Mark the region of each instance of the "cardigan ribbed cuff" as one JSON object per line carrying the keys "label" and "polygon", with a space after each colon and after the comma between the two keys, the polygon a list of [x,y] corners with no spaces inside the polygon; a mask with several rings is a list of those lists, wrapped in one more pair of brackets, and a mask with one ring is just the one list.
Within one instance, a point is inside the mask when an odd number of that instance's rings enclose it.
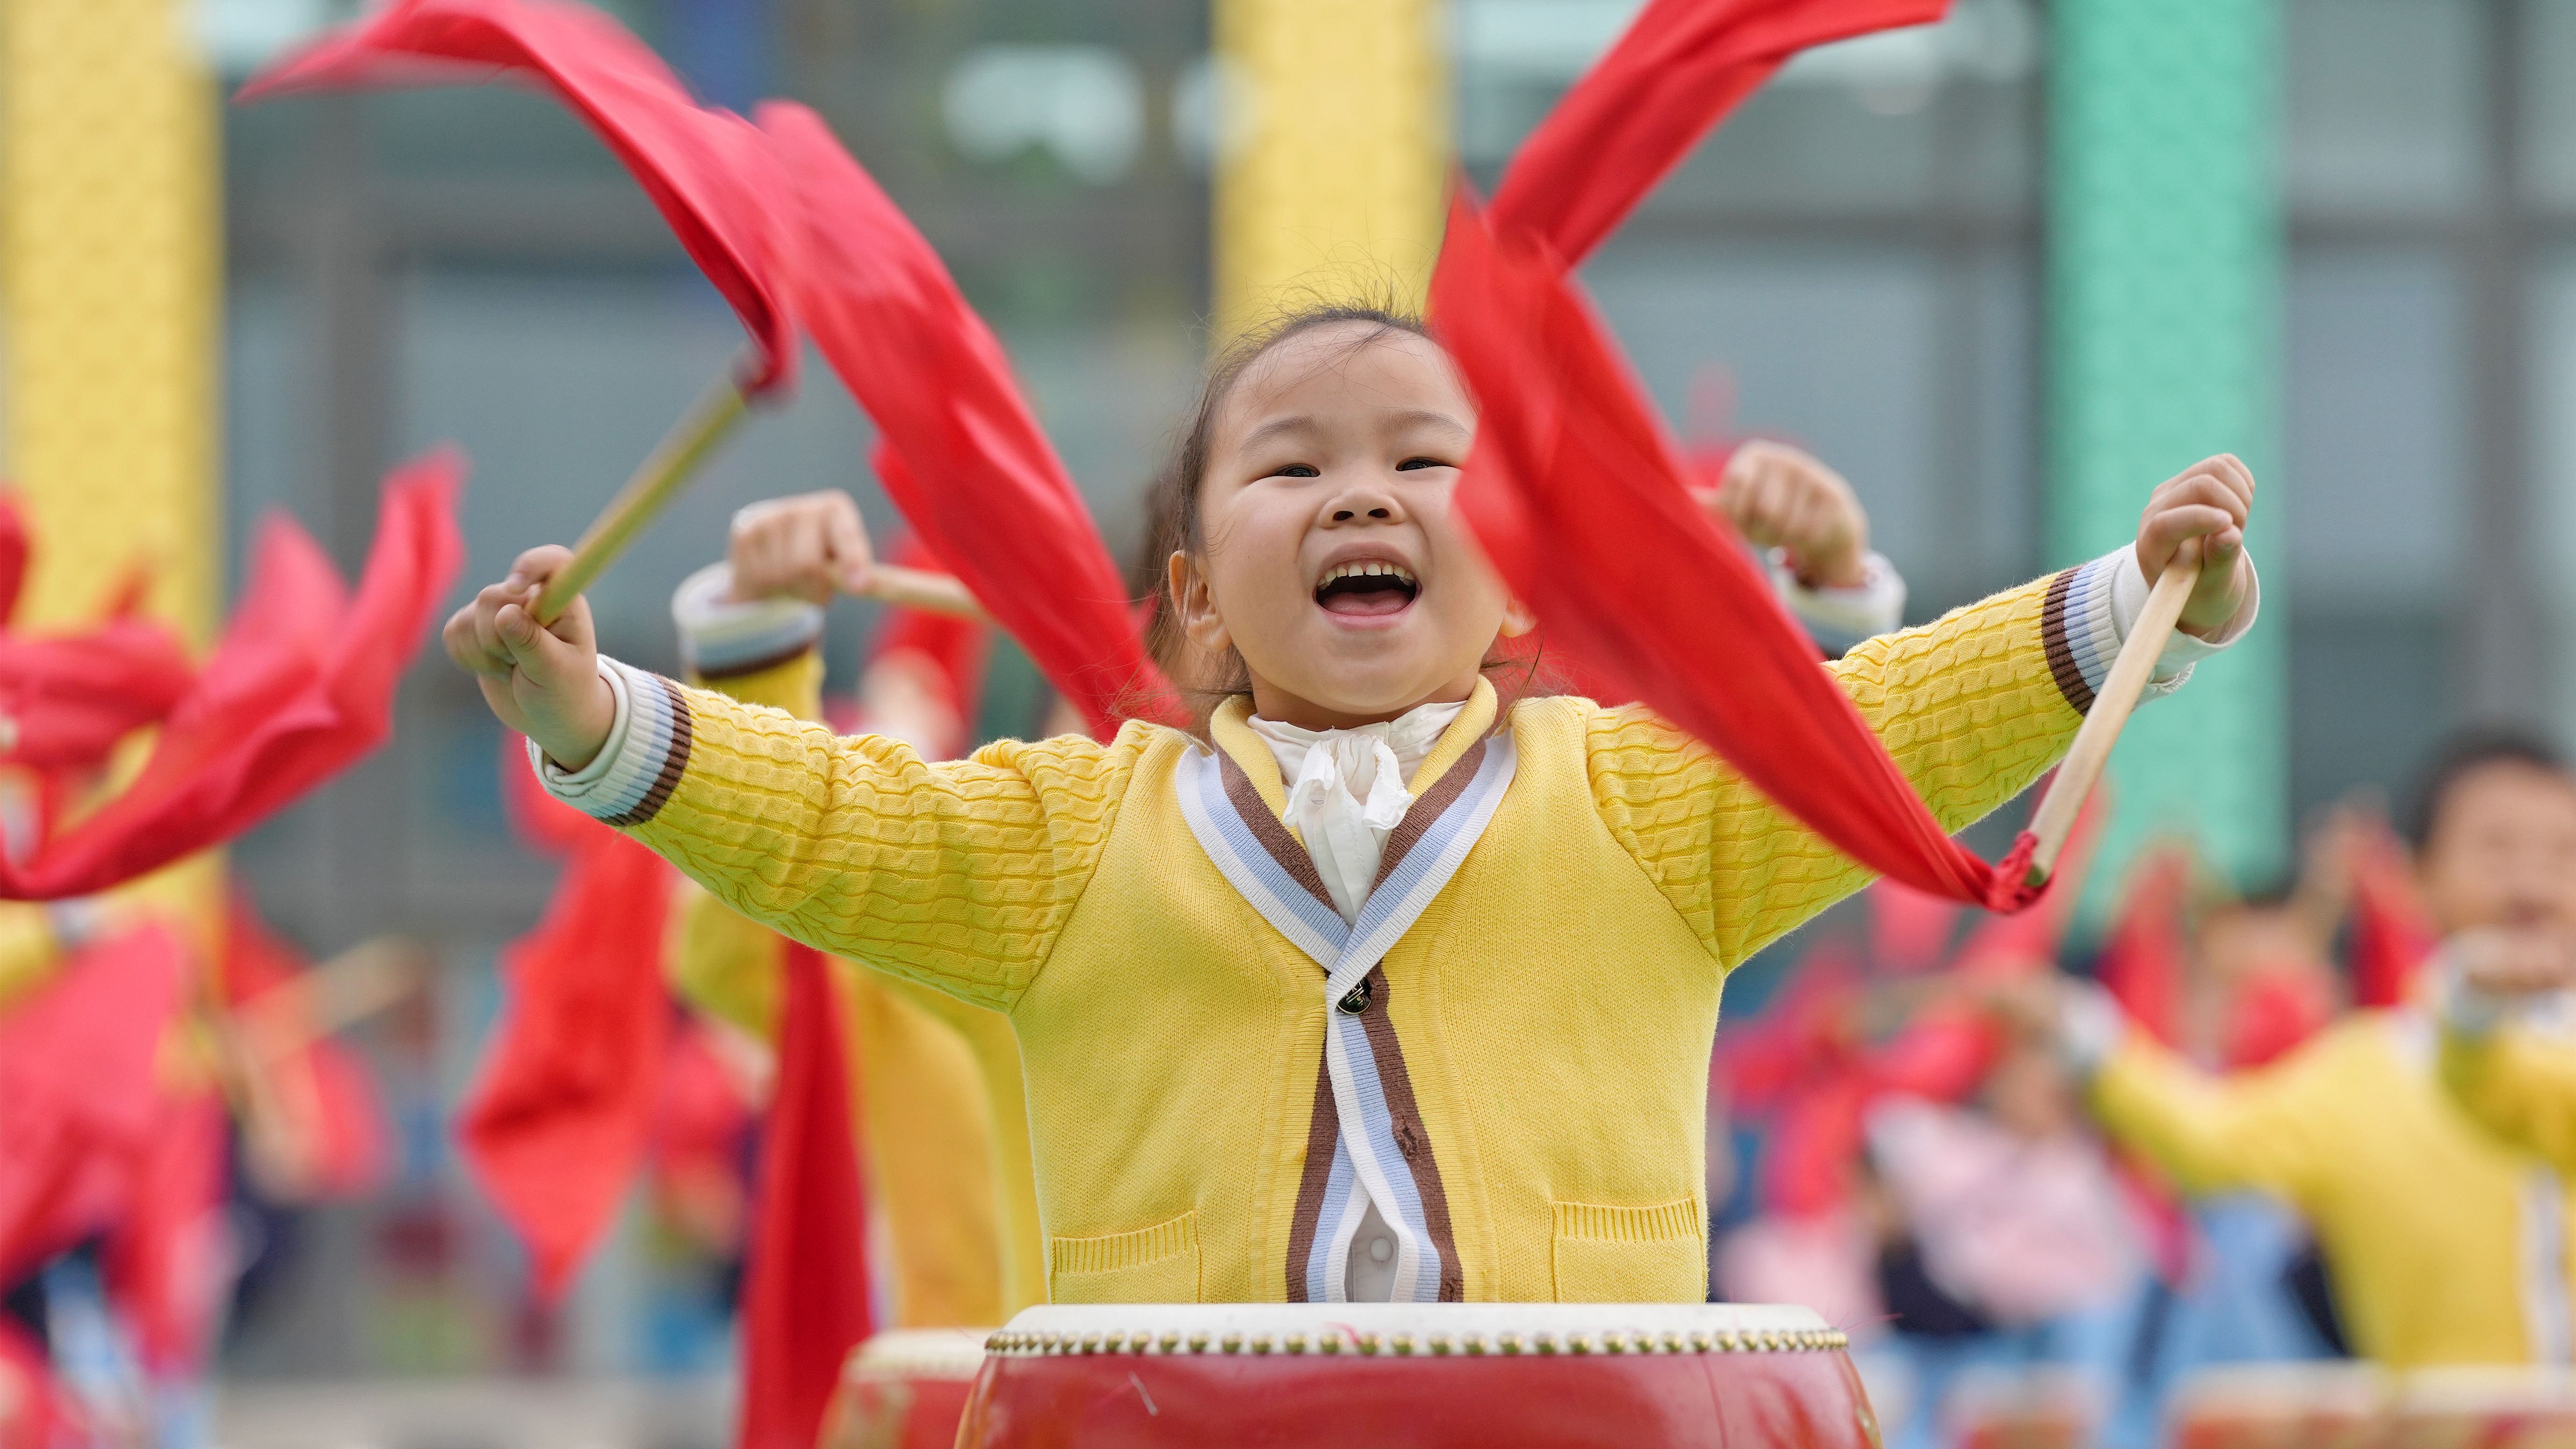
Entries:
{"label": "cardigan ribbed cuff", "polygon": [[1773,548],[1765,556],[1776,591],[1823,653],[1838,657],[1867,639],[1902,628],[1907,589],[1903,577],[1889,560],[1873,549],[1863,559],[1864,583],[1849,587],[1826,586],[1811,588],[1798,582],[1788,565],[1785,550]]}
{"label": "cardigan ribbed cuff", "polygon": [[[2133,630],[2151,592],[2131,548],[2125,547],[2061,574],[2050,589],[2041,624],[2049,661],[2067,698],[2078,711],[2087,713],[2128,635]],[[2204,639],[2177,630],[2166,640],[2141,697],[2152,698],[2172,693],[2187,681],[2195,663],[2228,647],[2248,631],[2259,614],[2260,584],[2249,568],[2249,589],[2245,603],[2217,636]]]}
{"label": "cardigan ribbed cuff", "polygon": [[548,760],[533,740],[528,743],[532,766],[550,795],[599,820],[617,826],[639,825],[655,815],[686,767],[691,741],[690,717],[676,684],[603,655],[598,656],[599,671],[616,700],[610,731],[598,755],[579,771],[566,772]]}
{"label": "cardigan ribbed cuff", "polygon": [[785,596],[742,602],[729,599],[733,578],[728,562],[717,562],[694,573],[676,589],[670,604],[685,667],[700,679],[711,680],[760,671],[794,658],[819,644],[825,625],[825,609],[802,599]]}

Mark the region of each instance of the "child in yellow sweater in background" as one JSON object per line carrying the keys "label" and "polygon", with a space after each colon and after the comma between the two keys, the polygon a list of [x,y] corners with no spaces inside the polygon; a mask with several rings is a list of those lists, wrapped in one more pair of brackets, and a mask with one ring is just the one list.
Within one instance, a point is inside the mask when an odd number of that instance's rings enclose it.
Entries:
{"label": "child in yellow sweater in background", "polygon": [[2576,937],[2576,780],[2544,750],[2499,739],[2466,741],[2431,769],[2411,821],[2418,889],[2444,940],[2417,999],[2389,1009],[2354,1012],[2262,1068],[2217,1077],[2135,1030],[2098,988],[2042,988],[2020,1006],[2087,1080],[2091,1108],[2109,1135],[2194,1194],[2259,1189],[2280,1197],[2313,1225],[2341,1324],[2355,1353],[2398,1370],[2450,1365],[2565,1364],[2576,1350],[2576,1218],[2567,1207],[2576,1143],[2542,1132],[2525,1051],[2491,1054],[2483,1025],[2466,1031],[2446,978],[2470,965],[2494,983],[2565,956]]}
{"label": "child in yellow sweater in background", "polygon": [[[1866,873],[1781,812],[1704,747],[1642,710],[1562,697],[1502,699],[1482,670],[1497,636],[1531,628],[1448,506],[1477,416],[1446,355],[1407,319],[1335,310],[1297,319],[1220,365],[1185,436],[1166,600],[1194,644],[1229,668],[1203,736],[1133,721],[1112,740],[1001,741],[954,765],[676,684],[597,656],[583,606],[541,629],[526,609],[565,551],[534,549],[448,623],[447,644],[505,722],[526,732],[550,790],[660,851],[737,909],[792,936],[1010,1015],[1022,1049],[1052,1298],[1060,1302],[1351,1300],[1699,1300],[1705,1296],[1704,1107],[1707,1068],[1724,975],[1763,944],[1862,884]],[[2063,752],[2152,576],[2194,538],[2209,561],[2158,671],[2163,687],[2252,622],[2257,589],[2242,543],[2254,486],[2240,463],[2221,456],[2155,489],[2133,547],[1869,644],[1829,667],[1943,823],[1959,828],[2014,796]]]}
{"label": "child in yellow sweater in background", "polygon": [[[2497,903],[2474,928],[2449,937],[2437,958],[2443,1086],[2470,1118],[2495,1138],[2547,1163],[2563,1179],[2576,1177],[2576,777],[2552,747],[2537,738],[2504,733],[2474,739],[2444,763],[2464,807],[2445,812],[2467,819],[2454,829],[2456,870]],[[2576,1353],[2576,1322],[2570,1322],[2564,1347]],[[2573,1291],[2559,1295],[2562,1303],[2576,1302]],[[2576,1245],[2576,1221],[2566,1235]]]}
{"label": "child in yellow sweater in background", "polygon": [[[991,1327],[1044,1297],[1044,1272],[1017,1044],[1007,1020],[995,1012],[838,958],[834,985],[848,1040],[865,1180],[886,1253],[877,1281],[887,1291],[886,1325],[906,1329]],[[857,509],[847,494],[836,491],[754,505],[735,516],[725,561],[684,582],[671,605],[692,684],[810,721],[822,718],[822,605],[841,587],[862,585],[871,559]],[[674,896],[673,983],[692,1004],[764,1038],[773,1037],[784,978],[784,941],[692,885]],[[920,677],[938,666],[918,654],[895,653],[873,660],[860,683],[861,714],[869,730],[904,738],[929,760],[962,754],[969,727],[939,684]]]}

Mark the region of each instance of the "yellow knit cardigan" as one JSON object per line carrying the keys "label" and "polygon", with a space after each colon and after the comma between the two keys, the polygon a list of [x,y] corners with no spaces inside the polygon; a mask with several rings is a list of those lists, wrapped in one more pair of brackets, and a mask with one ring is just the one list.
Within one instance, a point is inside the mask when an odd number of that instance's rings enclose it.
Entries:
{"label": "yellow knit cardigan", "polygon": [[2576,1175],[2576,1045],[2515,1024],[2488,1032],[2444,1031],[2440,1059],[2442,1083],[2456,1105],[2501,1142],[2545,1160],[2562,1174]]}
{"label": "yellow knit cardigan", "polygon": [[[739,910],[793,937],[1010,1015],[1025,1064],[1051,1295],[1056,1301],[1278,1301],[1287,1295],[1326,1024],[1321,972],[1235,892],[1191,834],[1173,780],[1191,737],[1133,722],[1106,745],[1079,738],[995,743],[964,762],[932,765],[888,737],[843,737],[784,713],[653,680],[668,695],[650,792],[611,818]],[[1523,700],[1508,715],[1519,769],[1489,826],[1454,876],[1383,962],[1387,1006],[1445,1202],[1468,1300],[1699,1300],[1705,1293],[1704,1097],[1721,987],[1728,969],[1866,880],[1864,871],[1779,810],[1707,749],[1641,710],[1560,697]],[[2062,753],[2092,692],[2066,644],[2071,570],[1862,646],[1829,667],[1946,828],[1961,827],[2013,797]],[[1279,814],[1280,775],[1237,700],[1213,720],[1212,735]],[[1412,782],[1418,794],[1498,724],[1495,694],[1482,684]]]}
{"label": "yellow knit cardigan", "polygon": [[[2132,1030],[2092,1080],[2092,1105],[2109,1132],[2195,1194],[2258,1188],[2283,1198],[2314,1226],[2346,1331],[2357,1353],[2394,1368],[2534,1362],[2531,1306],[2568,1297],[2576,1239],[2548,1169],[2480,1128],[2438,1082],[2431,1027],[2418,1013],[2402,1010],[2355,1014],[2260,1070],[2213,1078]],[[2471,1080],[2472,1101],[2493,1088]]]}
{"label": "yellow knit cardigan", "polygon": [[[1044,1298],[1044,1266],[1018,1050],[1008,1020],[1000,1014],[865,968],[862,963],[834,957],[835,983],[849,1055],[866,1182],[890,1253],[888,1320],[896,1328],[990,1327]],[[692,885],[675,896],[669,956],[674,986],[695,1007],[764,1039],[772,1038],[784,979],[784,941]],[[820,651],[811,647],[779,663],[702,683],[748,704],[772,706],[806,720],[822,717]]]}

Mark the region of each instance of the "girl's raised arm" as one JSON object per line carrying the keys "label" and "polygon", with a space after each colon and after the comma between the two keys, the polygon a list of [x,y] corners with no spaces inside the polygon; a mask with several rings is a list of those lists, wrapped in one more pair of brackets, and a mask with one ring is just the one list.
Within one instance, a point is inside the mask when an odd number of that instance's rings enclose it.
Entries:
{"label": "girl's raised arm", "polygon": [[683,685],[597,654],[581,601],[546,629],[525,608],[564,551],[550,548],[523,555],[510,580],[487,589],[448,624],[449,652],[476,674],[497,715],[530,737],[532,761],[554,795],[652,847],[735,909],[793,938],[996,1009],[1008,1010],[1033,978],[1092,871],[1142,737],[1137,729],[1107,748],[1081,738],[994,745],[968,761],[930,765],[904,742],[881,736],[836,736],[828,727]]}
{"label": "girl's raised arm", "polygon": [[1140,729],[1107,748],[1081,737],[996,744],[965,761],[930,764],[904,741],[881,735],[837,736],[830,728],[603,659],[601,672],[621,698],[618,726],[597,760],[578,773],[540,764],[553,793],[654,849],[735,909],[797,940],[1002,1011],[1010,1009],[1035,976],[1096,864],[1141,739]]}

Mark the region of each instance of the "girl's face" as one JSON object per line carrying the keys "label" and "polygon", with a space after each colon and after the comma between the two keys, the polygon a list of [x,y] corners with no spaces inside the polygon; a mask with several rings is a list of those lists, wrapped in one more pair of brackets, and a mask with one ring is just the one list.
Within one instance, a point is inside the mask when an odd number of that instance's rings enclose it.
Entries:
{"label": "girl's face", "polygon": [[1423,337],[1348,322],[1313,328],[1270,348],[1238,379],[1216,417],[1200,491],[1203,547],[1170,558],[1172,594],[1190,640],[1213,654],[1236,648],[1248,667],[1257,714],[1314,729],[1387,721],[1424,702],[1465,700],[1496,633],[1528,624],[1450,509],[1451,496],[1473,437],[1474,411],[1445,354]]}

